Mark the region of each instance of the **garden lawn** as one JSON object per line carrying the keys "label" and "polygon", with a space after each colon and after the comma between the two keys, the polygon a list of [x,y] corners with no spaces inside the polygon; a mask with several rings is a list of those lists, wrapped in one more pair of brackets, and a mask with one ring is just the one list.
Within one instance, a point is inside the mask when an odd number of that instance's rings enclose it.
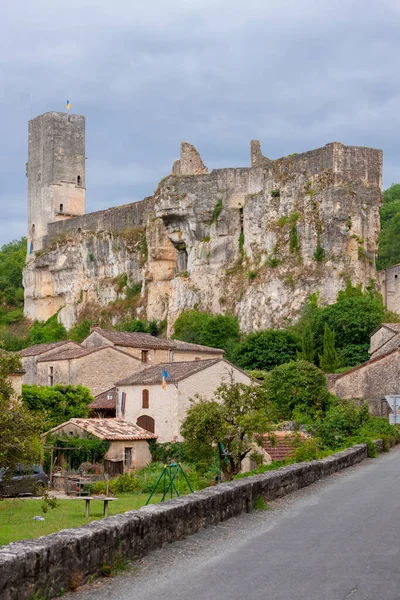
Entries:
{"label": "garden lawn", "polygon": [[[59,500],[56,509],[49,509],[47,513],[43,513],[41,507],[43,503],[42,499],[18,498],[0,500],[0,546],[15,541],[35,538],[53,533],[63,529],[79,527],[96,520],[103,518],[103,501],[92,500],[90,504],[90,516],[85,518],[85,503],[83,498],[78,500],[71,500],[65,499]],[[130,510],[138,509],[146,503],[150,494],[127,493],[117,494],[118,500],[109,503],[108,512],[110,516]],[[153,495],[151,503],[158,503],[161,499],[161,494]],[[42,516],[45,521],[33,521],[34,516]]]}

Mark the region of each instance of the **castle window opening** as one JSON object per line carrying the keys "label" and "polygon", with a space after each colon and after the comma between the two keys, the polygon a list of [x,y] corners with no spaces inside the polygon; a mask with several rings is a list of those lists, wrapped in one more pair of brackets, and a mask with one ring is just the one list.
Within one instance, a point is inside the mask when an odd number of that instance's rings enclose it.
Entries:
{"label": "castle window opening", "polygon": [[396,280],[398,277],[398,275],[396,273],[395,276]]}
{"label": "castle window opening", "polygon": [[141,353],[141,361],[144,365],[145,364],[148,362],[148,350],[142,350]]}
{"label": "castle window opening", "polygon": [[142,408],[146,408],[145,409],[149,408],[149,390],[147,389],[143,389],[142,394]]}
{"label": "castle window opening", "polygon": [[62,213],[63,211],[63,204],[60,204],[60,208],[59,212]]}
{"label": "castle window opening", "polygon": [[81,184],[81,177],[79,174],[77,177],[77,185],[80,186]]}

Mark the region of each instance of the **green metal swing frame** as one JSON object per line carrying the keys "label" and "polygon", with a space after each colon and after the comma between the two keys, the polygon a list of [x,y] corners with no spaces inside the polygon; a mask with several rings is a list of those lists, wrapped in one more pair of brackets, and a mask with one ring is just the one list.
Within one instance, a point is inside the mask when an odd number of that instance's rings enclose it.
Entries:
{"label": "green metal swing frame", "polygon": [[180,493],[175,484],[175,480],[180,473],[185,480],[189,488],[191,493],[193,493],[193,490],[189,481],[180,463],[172,463],[168,464],[164,464],[164,467],[145,505],[148,505],[151,499],[156,491],[159,484],[163,478],[163,495],[161,501],[162,503],[170,492],[170,499],[174,496],[180,497]]}

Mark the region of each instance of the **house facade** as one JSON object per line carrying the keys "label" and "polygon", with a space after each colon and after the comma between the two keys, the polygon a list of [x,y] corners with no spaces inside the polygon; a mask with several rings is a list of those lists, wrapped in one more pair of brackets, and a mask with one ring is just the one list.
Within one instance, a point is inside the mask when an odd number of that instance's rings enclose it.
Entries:
{"label": "house facade", "polygon": [[79,347],[63,352],[53,353],[38,358],[36,366],[37,370],[36,385],[52,386],[56,384],[73,385],[81,385],[87,387],[91,392],[95,396],[113,387],[115,382],[118,378],[125,377],[141,369],[141,363],[137,358],[112,346],[86,348]]}
{"label": "house facade", "polygon": [[[134,423],[158,435],[159,442],[181,441],[180,427],[191,404],[190,400],[199,395],[211,399],[222,382],[228,383],[232,381],[249,385],[253,381],[248,375],[221,357],[207,360],[178,362],[159,364],[140,372],[136,373],[117,383],[117,416],[130,422]],[[162,376],[164,369],[168,374],[166,388],[162,389]]]}
{"label": "house facade", "polygon": [[[45,344],[39,344],[26,348],[19,352],[21,359],[22,367],[24,371],[23,384],[34,385],[39,385],[37,382],[37,363],[39,359],[63,352],[68,350],[72,350],[81,347],[78,343],[71,341],[60,341],[62,342],[57,342]],[[47,383],[40,385],[49,385]]]}

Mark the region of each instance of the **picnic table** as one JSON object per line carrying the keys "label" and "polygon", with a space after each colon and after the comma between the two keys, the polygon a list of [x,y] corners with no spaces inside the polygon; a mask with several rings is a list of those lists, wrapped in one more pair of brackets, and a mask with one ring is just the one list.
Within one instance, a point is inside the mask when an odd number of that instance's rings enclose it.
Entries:
{"label": "picnic table", "polygon": [[108,517],[108,506],[109,502],[118,500],[117,498],[113,497],[102,497],[84,496],[80,496],[82,497],[70,498],[70,500],[84,500],[85,502],[85,516],[88,517],[90,516],[90,502],[93,500],[98,500],[103,501],[104,504],[103,509],[103,513],[104,517]]}

